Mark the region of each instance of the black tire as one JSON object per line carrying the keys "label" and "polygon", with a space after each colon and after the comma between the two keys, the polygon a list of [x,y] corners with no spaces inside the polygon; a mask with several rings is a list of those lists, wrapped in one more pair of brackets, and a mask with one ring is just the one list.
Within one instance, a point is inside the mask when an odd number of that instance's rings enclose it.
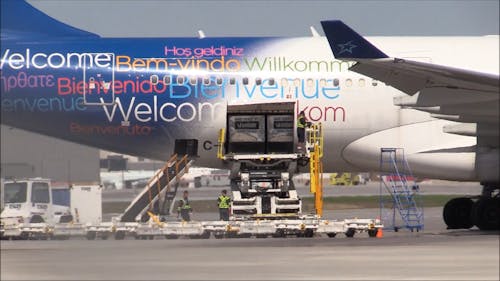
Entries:
{"label": "black tire", "polygon": [[314,230],[312,229],[305,229],[304,233],[304,237],[308,238],[312,238],[314,235]]}
{"label": "black tire", "polygon": [[224,234],[222,233],[214,233],[214,237],[217,239],[221,239],[224,238]]}
{"label": "black tire", "polygon": [[19,236],[19,239],[22,240],[26,240],[30,239],[30,234],[27,232],[21,232]]}
{"label": "black tire", "polygon": [[331,238],[332,238],[336,237],[336,233],[327,233],[327,236]]}
{"label": "black tire", "polygon": [[41,216],[37,215],[35,215],[30,219],[30,223],[43,223],[44,221],[44,220]]}
{"label": "black tire", "polygon": [[467,229],[472,227],[473,223],[471,217],[471,213],[474,202],[469,198],[454,198],[446,203],[443,209],[443,219],[446,224],[448,229]]}
{"label": "black tire", "polygon": [[481,230],[500,230],[500,208],[499,203],[500,203],[498,198],[482,198],[473,204],[471,215],[471,219],[476,226]]}
{"label": "black tire", "polygon": [[349,238],[353,238],[356,232],[355,229],[350,228],[345,232],[345,236]]}
{"label": "black tire", "polygon": [[86,234],[87,241],[88,240],[95,240],[96,238],[97,233],[94,231],[88,231]]}
{"label": "black tire", "polygon": [[61,215],[59,222],[62,223],[69,223],[73,221],[73,219],[72,215],[63,215],[62,217]]}
{"label": "black tire", "polygon": [[276,231],[277,232],[273,234],[272,237],[277,238],[282,238],[286,237],[285,231],[281,229],[280,229]]}
{"label": "black tire", "polygon": [[369,237],[373,238],[376,237],[378,230],[379,229],[370,229],[366,232],[368,232]]}
{"label": "black tire", "polygon": [[266,234],[256,234],[256,238],[266,238],[269,236]]}

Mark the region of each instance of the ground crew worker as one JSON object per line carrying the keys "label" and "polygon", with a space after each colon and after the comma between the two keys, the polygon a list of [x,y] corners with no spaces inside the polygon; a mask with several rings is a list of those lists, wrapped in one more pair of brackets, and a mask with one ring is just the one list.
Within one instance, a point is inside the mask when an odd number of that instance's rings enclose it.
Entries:
{"label": "ground crew worker", "polygon": [[229,220],[229,210],[231,199],[227,195],[226,196],[227,192],[226,190],[222,190],[221,194],[218,198],[217,200],[219,209],[220,219],[220,220],[227,221]]}
{"label": "ground crew worker", "polygon": [[190,214],[192,213],[192,209],[189,202],[188,195],[188,191],[184,191],[183,194],[183,200],[182,198],[179,202],[179,205],[177,209],[177,218],[180,215],[183,221],[190,221]]}
{"label": "ground crew worker", "polygon": [[299,114],[298,118],[297,116],[297,127],[298,145],[298,149],[301,153],[302,152],[305,150],[305,130],[307,121],[305,115],[304,111],[302,111]]}

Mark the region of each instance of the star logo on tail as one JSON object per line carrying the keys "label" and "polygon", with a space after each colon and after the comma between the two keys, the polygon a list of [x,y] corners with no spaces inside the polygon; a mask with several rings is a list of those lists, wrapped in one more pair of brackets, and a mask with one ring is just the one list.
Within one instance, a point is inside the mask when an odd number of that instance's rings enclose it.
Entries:
{"label": "star logo on tail", "polygon": [[357,45],[353,45],[352,40],[342,44],[337,44],[337,46],[340,50],[338,54],[340,54],[339,55],[347,52],[348,53],[352,54],[353,49],[357,47]]}

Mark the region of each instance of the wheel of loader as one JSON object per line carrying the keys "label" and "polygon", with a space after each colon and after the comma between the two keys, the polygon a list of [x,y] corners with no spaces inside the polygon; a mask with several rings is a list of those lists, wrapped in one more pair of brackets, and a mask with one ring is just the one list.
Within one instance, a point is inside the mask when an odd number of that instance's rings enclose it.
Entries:
{"label": "wheel of loader", "polygon": [[355,229],[351,228],[349,228],[345,233],[346,237],[350,238],[354,237],[355,233],[356,233]]}
{"label": "wheel of loader", "polygon": [[277,238],[282,238],[286,237],[285,231],[281,229],[278,229],[272,236],[272,237]]}
{"label": "wheel of loader", "polygon": [[336,233],[327,233],[327,236],[331,238],[332,238],[336,237]]}
{"label": "wheel of loader", "polygon": [[376,237],[378,230],[379,229],[370,229],[366,232],[368,232],[369,237],[373,238]]}
{"label": "wheel of loader", "polygon": [[96,238],[96,232],[94,231],[88,231],[86,235],[87,240],[95,240]]}

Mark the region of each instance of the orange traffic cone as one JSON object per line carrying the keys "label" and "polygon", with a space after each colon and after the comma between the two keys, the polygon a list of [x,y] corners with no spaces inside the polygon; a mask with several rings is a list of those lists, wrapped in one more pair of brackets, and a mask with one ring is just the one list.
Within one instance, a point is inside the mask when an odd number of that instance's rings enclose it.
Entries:
{"label": "orange traffic cone", "polygon": [[376,238],[382,238],[383,236],[383,232],[382,228],[379,228],[376,235]]}

